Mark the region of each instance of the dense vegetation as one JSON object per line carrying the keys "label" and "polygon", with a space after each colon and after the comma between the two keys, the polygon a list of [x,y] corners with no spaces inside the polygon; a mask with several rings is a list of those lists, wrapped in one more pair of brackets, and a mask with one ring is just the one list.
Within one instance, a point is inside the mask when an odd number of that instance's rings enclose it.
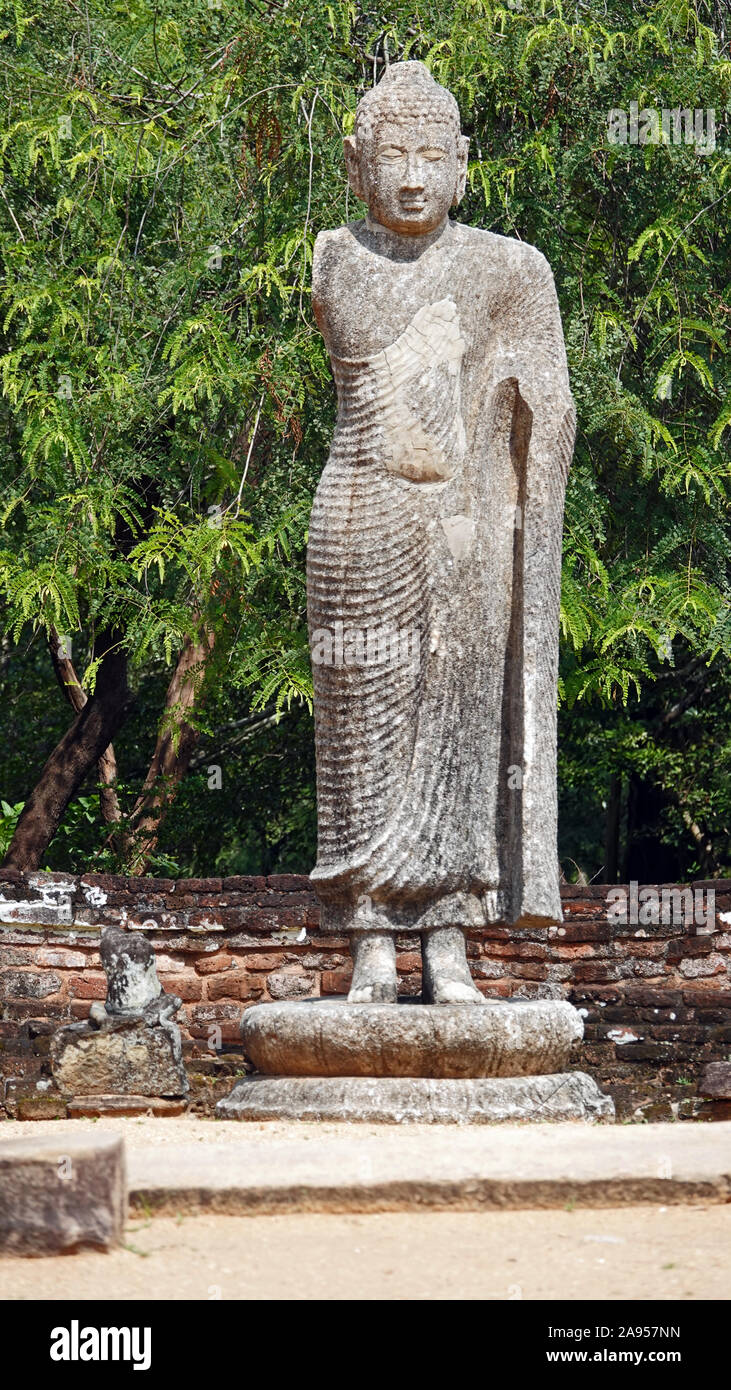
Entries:
{"label": "dense vegetation", "polygon": [[[729,365],[731,16],[724,0],[469,0],[374,4],[363,0],[2,0],[3,135],[0,198],[2,431],[0,549],[3,846],[13,863],[184,873],[308,868],[315,835],[310,679],[305,630],[304,553],[308,512],[335,415],[332,381],[308,303],[311,254],[316,232],[360,214],[346,184],[340,148],[360,94],[393,58],[421,57],[458,98],[471,149],[468,189],[459,218],[537,244],[555,267],[580,426],[567,500],[562,613],[560,849],[564,873],[664,879],[731,873],[731,623],[729,549],[731,398]],[[640,107],[715,111],[715,149],[684,143],[612,144],[608,112]]]}

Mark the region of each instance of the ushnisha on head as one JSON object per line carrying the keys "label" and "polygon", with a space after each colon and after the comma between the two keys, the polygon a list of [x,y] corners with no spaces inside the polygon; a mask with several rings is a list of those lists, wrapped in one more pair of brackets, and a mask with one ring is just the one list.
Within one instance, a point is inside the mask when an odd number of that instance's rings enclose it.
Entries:
{"label": "ushnisha on head", "polygon": [[355,133],[343,142],[350,185],[357,196],[367,203],[371,220],[395,232],[418,237],[433,232],[445,222],[450,208],[458,204],[464,192],[467,169],[468,139],[461,135],[459,112],[454,96],[435,81],[423,63],[410,61],[389,66],[377,86],[365,94],[357,106]]}

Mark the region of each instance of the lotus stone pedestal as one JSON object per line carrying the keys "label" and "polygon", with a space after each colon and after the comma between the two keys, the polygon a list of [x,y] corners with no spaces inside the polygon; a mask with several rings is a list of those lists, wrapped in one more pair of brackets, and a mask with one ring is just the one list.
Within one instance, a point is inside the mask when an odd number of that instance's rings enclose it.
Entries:
{"label": "lotus stone pedestal", "polygon": [[218,1103],[217,1112],[222,1118],[434,1123],[483,1123],[513,1121],[614,1119],[613,1104],[583,1072],[565,1071],[572,1045],[583,1036],[583,1023],[578,1011],[565,1001],[515,999],[474,1005],[430,1006],[419,1003],[365,1004],[318,1000],[258,1005],[246,1011],[242,1023],[243,1045],[258,1071],[239,1082],[229,1097]]}

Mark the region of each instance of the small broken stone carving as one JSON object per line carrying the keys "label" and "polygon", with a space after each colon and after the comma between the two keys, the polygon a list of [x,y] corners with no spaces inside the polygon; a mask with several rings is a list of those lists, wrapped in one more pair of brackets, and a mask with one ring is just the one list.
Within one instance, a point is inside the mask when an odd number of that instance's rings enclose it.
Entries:
{"label": "small broken stone carving", "polygon": [[107,978],[107,996],[105,1009],[107,1014],[125,1014],[140,1011],[162,994],[162,987],[157,975],[154,951],[148,940],[140,934],[135,934],[110,926],[103,929],[101,938],[100,955]]}
{"label": "small broken stone carving", "polygon": [[[313,308],[327,347],[337,388],[338,414],[331,450],[313,502],[308,545],[308,611],[314,676],[319,853],[312,878],[322,904],[321,930],[350,935],[354,969],[350,1000],[356,1004],[396,1000],[394,934],[421,935],[426,1002],[479,1004],[466,959],[464,930],[500,922],[536,927],[561,921],[556,838],[556,708],[562,516],[576,422],[552,269],[536,247],[450,220],[465,188],[468,140],[461,135],[457,102],[418,61],[392,64],[358,105],[354,134],[344,142],[351,189],[369,206],[366,218],[318,235],[313,259]],[[406,662],[370,638],[379,631],[416,635]],[[341,633],[358,635],[354,660],[320,659]]]}
{"label": "small broken stone carving", "polygon": [[51,1062],[54,1079],[63,1092],[72,1095],[133,1095],[170,1098],[184,1096],[190,1090],[182,1059],[182,1042],[179,1028],[172,1018],[183,1002],[177,996],[165,994],[157,975],[153,948],[144,937],[111,926],[103,928],[100,953],[107,980],[107,1004],[92,1003],[88,1020],[59,1029],[51,1042]]}

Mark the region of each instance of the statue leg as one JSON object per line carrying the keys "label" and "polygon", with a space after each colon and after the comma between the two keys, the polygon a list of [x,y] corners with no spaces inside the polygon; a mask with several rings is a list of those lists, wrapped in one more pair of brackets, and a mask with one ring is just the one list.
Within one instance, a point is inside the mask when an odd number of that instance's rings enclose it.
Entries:
{"label": "statue leg", "polygon": [[422,997],[425,1003],[440,1004],[477,1004],[485,1001],[473,982],[467,960],[464,930],[458,927],[444,927],[422,933]]}
{"label": "statue leg", "polygon": [[395,940],[392,933],[380,931],[352,933],[350,947],[354,970],[348,1001],[355,1003],[395,1003],[397,999],[397,982]]}

